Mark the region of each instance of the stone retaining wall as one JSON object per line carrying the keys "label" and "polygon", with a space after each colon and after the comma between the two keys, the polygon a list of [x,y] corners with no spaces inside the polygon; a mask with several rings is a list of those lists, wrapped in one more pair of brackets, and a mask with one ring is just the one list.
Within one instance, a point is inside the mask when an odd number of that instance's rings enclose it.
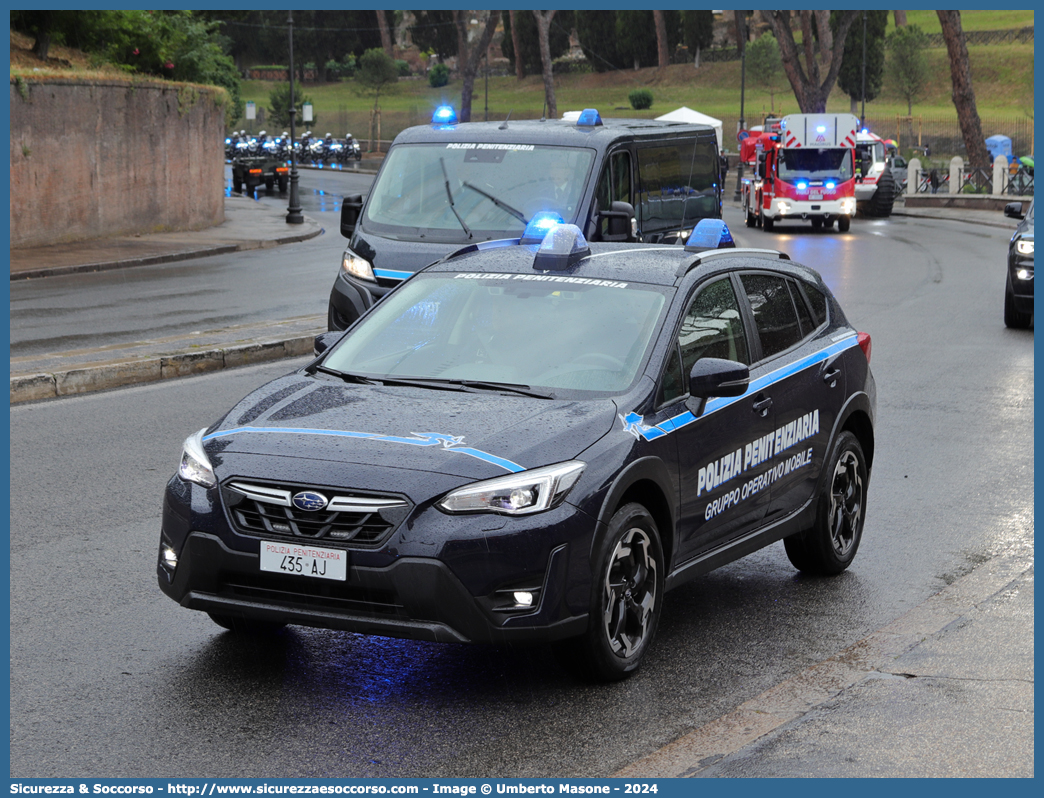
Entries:
{"label": "stone retaining wall", "polygon": [[156,81],[11,78],[10,93],[10,231],[12,248],[64,243],[116,235],[202,229],[224,221],[224,92],[220,89]]}

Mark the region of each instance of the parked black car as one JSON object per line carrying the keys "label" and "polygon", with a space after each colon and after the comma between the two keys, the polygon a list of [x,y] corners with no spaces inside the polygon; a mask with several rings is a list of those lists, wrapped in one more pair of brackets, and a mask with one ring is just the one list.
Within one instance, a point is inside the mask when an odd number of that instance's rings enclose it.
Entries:
{"label": "parked black car", "polygon": [[1011,328],[1028,328],[1033,321],[1034,237],[1034,203],[1031,199],[1028,211],[1023,215],[1023,203],[1019,202],[1007,203],[1004,215],[1022,220],[1011,239],[1008,252],[1004,310],[1005,325]]}
{"label": "parked black car", "polygon": [[564,663],[597,680],[623,679],[637,668],[653,639],[666,590],[777,541],[797,568],[810,574],[835,575],[850,566],[861,541],[874,448],[875,386],[870,367],[870,337],[854,329],[818,274],[770,250],[703,249],[730,243],[722,221],[701,222],[688,246],[589,244],[574,225],[552,225],[544,236],[536,219],[521,239],[467,245],[400,284],[347,332],[319,335],[315,361],[251,393],[215,423],[187,438],[179,471],[166,486],[157,575],[161,589],[184,607],[205,611],[223,628],[262,630],[297,624],[435,641],[553,642]]}

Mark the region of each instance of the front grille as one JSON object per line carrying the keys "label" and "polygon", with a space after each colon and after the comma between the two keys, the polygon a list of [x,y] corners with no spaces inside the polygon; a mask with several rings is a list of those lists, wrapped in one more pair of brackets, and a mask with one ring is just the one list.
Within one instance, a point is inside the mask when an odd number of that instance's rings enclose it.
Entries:
{"label": "front grille", "polygon": [[[331,544],[343,544],[349,547],[375,548],[381,545],[407,516],[411,508],[409,501],[398,495],[345,492],[341,489],[263,482],[246,482],[234,479],[222,484],[222,498],[233,526],[237,532],[254,537],[282,539],[288,538],[318,540]],[[302,509],[294,504],[293,497],[301,493],[320,494],[326,500],[324,508],[317,510]]]}
{"label": "front grille", "polygon": [[379,617],[409,618],[394,590],[374,590],[344,582],[330,583],[324,580],[289,580],[280,575],[257,574],[224,575],[217,594],[233,598],[299,608],[307,608],[332,612]]}

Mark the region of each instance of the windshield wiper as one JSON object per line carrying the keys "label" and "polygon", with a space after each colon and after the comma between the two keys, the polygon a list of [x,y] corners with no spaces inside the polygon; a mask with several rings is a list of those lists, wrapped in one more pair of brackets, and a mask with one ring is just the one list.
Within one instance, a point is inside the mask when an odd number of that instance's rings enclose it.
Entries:
{"label": "windshield wiper", "polygon": [[387,385],[402,385],[471,392],[480,391],[506,392],[543,399],[550,399],[554,398],[553,394],[534,390],[529,385],[510,383],[504,383],[463,379],[417,378],[399,378],[387,376],[381,378],[381,382]]}
{"label": "windshield wiper", "polygon": [[324,366],[320,365],[316,367],[316,371],[338,377],[347,382],[353,382],[370,385],[377,385],[382,384],[383,380],[367,377],[361,375],[344,372]]}
{"label": "windshield wiper", "polygon": [[444,183],[450,207],[462,227],[467,234],[469,238],[473,238],[473,234],[455,207],[449,180],[448,173],[445,166],[444,159],[440,157],[439,161],[444,175]]}
{"label": "windshield wiper", "polygon": [[512,215],[524,224],[528,224],[528,221],[522,213],[518,210],[499,199],[467,181],[463,181],[462,186],[470,189],[490,200],[494,205]]}

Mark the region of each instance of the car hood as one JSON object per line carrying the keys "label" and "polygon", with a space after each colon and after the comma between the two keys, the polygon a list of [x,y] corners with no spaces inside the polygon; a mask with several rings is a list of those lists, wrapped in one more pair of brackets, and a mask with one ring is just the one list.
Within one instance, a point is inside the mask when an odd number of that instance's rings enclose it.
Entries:
{"label": "car hood", "polygon": [[267,458],[281,457],[430,472],[470,479],[485,479],[572,459],[611,430],[617,414],[616,405],[609,399],[577,401],[551,400],[484,392],[469,393],[409,387],[342,384],[334,378],[295,373],[274,381],[246,397],[203,437],[207,452],[214,458],[216,469],[227,455],[256,455]]}

